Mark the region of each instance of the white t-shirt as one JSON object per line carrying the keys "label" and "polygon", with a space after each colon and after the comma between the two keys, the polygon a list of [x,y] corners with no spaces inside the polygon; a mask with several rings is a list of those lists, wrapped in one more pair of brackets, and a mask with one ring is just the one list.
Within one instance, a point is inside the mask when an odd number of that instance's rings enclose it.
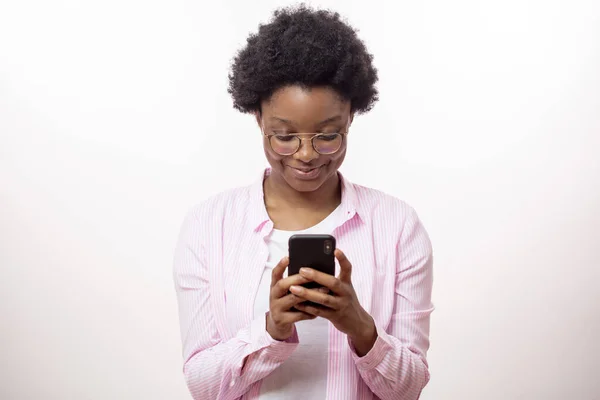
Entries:
{"label": "white t-shirt", "polygon": [[[289,400],[324,399],[326,395],[328,352],[328,337],[329,321],[319,317],[313,320],[301,321],[295,324],[299,340],[299,344],[295,351],[285,362],[262,381],[259,399],[284,399]],[[284,257],[288,255],[288,239],[295,234],[331,234],[335,228],[335,223],[340,206],[326,218],[317,225],[302,231],[284,231],[275,229],[265,238],[269,251],[269,256],[261,279],[254,306],[254,319],[263,315],[269,310],[269,299],[272,268]]]}

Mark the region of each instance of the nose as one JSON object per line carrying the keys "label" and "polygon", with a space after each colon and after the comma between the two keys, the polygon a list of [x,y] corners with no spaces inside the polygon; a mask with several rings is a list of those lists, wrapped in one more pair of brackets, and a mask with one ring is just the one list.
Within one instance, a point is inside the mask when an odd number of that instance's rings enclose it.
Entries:
{"label": "nose", "polygon": [[318,153],[313,149],[311,138],[301,138],[300,148],[298,150],[293,156],[296,159],[301,161],[305,163],[309,163],[315,159],[319,157],[319,153]]}

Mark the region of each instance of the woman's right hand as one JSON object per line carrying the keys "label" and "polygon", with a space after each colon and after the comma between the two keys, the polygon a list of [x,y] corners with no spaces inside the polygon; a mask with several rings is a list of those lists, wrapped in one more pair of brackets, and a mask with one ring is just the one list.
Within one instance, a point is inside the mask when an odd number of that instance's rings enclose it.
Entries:
{"label": "woman's right hand", "polygon": [[289,338],[294,333],[294,324],[299,321],[317,318],[315,316],[296,310],[290,311],[294,306],[304,301],[304,299],[288,292],[291,285],[301,285],[310,281],[298,274],[284,278],[283,275],[285,270],[289,264],[289,257],[284,257],[273,269],[270,293],[269,312],[267,315],[266,330],[273,339],[283,341]]}

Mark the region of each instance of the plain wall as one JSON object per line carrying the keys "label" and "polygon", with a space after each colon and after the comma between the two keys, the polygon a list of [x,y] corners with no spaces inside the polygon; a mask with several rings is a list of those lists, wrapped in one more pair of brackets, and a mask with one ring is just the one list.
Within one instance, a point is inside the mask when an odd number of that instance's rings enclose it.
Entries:
{"label": "plain wall", "polygon": [[[259,132],[252,117],[235,112],[227,92],[228,66],[236,51],[281,2],[141,0],[65,1],[2,0],[0,8],[0,399],[189,399],[182,375],[181,346],[172,277],[172,253],[186,209],[213,193],[256,180],[265,164]],[[372,53],[380,75],[380,101],[371,113],[356,118],[350,133],[348,156],[342,170],[350,180],[394,194],[415,207],[430,233],[435,249],[435,287],[429,360],[432,377],[422,400],[600,399],[600,163],[600,3],[596,1],[397,1],[315,1],[339,11],[354,25]]]}

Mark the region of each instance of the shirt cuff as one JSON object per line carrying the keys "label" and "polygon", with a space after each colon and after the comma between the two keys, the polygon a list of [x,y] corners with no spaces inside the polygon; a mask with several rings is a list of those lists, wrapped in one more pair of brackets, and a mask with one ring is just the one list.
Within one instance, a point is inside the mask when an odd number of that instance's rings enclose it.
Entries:
{"label": "shirt cuff", "polygon": [[377,338],[373,346],[366,355],[360,357],[356,352],[356,350],[349,337],[348,341],[351,351],[351,355],[358,369],[363,371],[372,369],[381,363],[387,352],[391,350],[393,346],[387,341],[387,334],[384,329],[375,323],[377,334]]}
{"label": "shirt cuff", "polygon": [[299,341],[295,325],[292,334],[287,340],[281,341],[272,338],[266,329],[266,313],[261,317],[256,318],[251,322],[250,331],[251,341],[255,351],[263,348],[268,351],[270,357],[280,360],[284,360],[288,358],[296,348],[298,345]]}

